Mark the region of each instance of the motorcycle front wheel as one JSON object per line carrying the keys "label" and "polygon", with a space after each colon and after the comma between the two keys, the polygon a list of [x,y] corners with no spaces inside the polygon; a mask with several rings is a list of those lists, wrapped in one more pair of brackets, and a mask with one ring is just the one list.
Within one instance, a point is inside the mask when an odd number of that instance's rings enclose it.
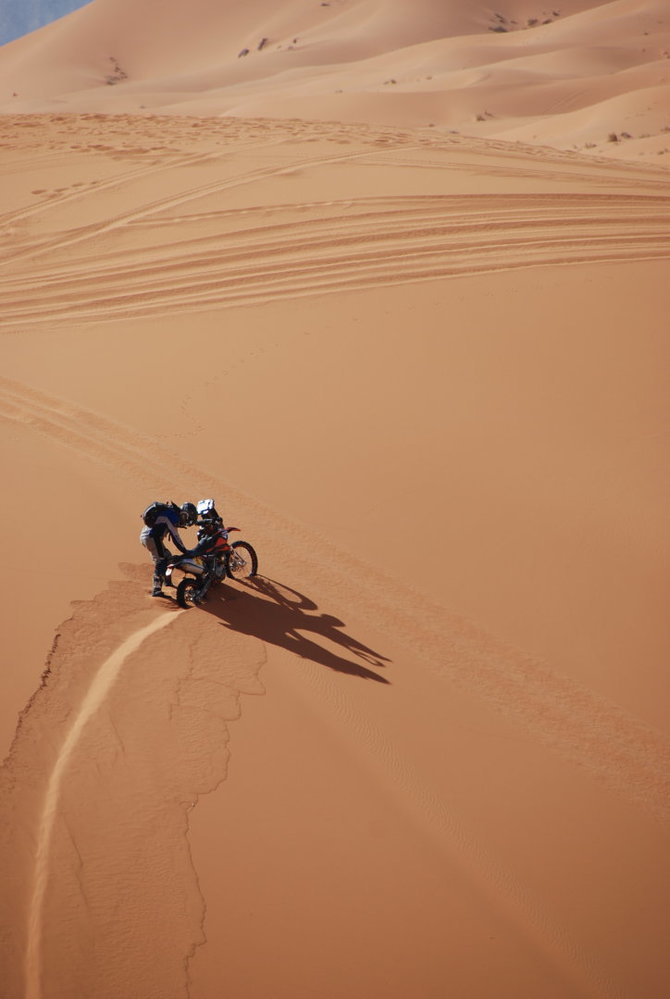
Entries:
{"label": "motorcycle front wheel", "polygon": [[199,602],[199,589],[197,580],[189,576],[185,576],[178,584],[176,597],[178,605],[185,609],[192,605],[197,605]]}
{"label": "motorcycle front wheel", "polygon": [[234,579],[242,579],[249,578],[256,575],[258,568],[258,559],[255,551],[249,543],[244,541],[237,541],[232,544],[232,550],[226,553],[226,561],[225,566],[227,577]]}

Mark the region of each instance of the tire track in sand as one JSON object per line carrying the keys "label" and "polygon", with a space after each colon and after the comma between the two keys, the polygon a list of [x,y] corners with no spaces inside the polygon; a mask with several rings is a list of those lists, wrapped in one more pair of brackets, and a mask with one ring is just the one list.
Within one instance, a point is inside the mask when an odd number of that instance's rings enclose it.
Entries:
{"label": "tire track in sand", "polygon": [[[219,230],[197,239],[188,228],[188,215],[175,220],[172,241],[165,235],[166,218],[156,224],[156,237],[146,240],[148,216],[176,208],[203,192],[192,191],[103,226],[107,243],[95,262],[81,257],[59,266],[15,273],[0,283],[3,299],[0,329],[68,323],[86,324],[263,303],[289,298],[539,266],[670,259],[670,199],[663,196],[597,195],[496,195],[476,197],[352,199],[337,206],[327,202],[300,206],[300,221],[295,221],[296,205],[265,209],[261,215],[246,210],[208,214],[206,224]],[[143,227],[144,250],[125,253],[130,225]]]}
{"label": "tire track in sand", "polygon": [[[113,218],[67,231],[59,236],[37,240],[12,253],[11,262],[22,259],[30,259],[48,252],[59,251],[117,230],[184,204],[222,193],[228,190],[257,183],[277,176],[294,174],[306,168],[319,167],[352,160],[359,160],[371,155],[369,150],[325,156],[316,154],[301,160],[261,167],[191,188],[187,188],[179,194],[173,194],[128,210]],[[180,167],[187,167],[221,159],[225,153],[209,153],[204,155],[186,157],[175,163],[137,172],[137,177],[144,177],[153,173]],[[100,189],[117,186],[115,179],[104,183]],[[47,204],[35,206],[34,212],[46,210],[51,206]],[[34,213],[30,208],[23,211],[26,216]],[[129,173],[127,179],[136,179],[135,174]],[[68,200],[77,195],[69,195],[63,199]]]}
{"label": "tire track in sand", "polygon": [[[150,176],[155,176],[172,171],[218,163],[229,155],[225,148],[200,152],[172,149],[167,154],[162,150],[162,162],[137,165],[133,168],[119,172],[103,180],[94,180],[75,189],[60,190],[30,205],[0,213],[0,239],[7,229],[12,230],[16,224],[38,216],[44,216],[68,204],[90,199],[121,186],[126,186]],[[17,238],[16,232],[12,232],[12,249],[8,260],[13,262],[26,256],[30,257],[62,245],[68,245],[73,238],[77,241],[94,237],[110,223],[123,224],[129,214],[134,212],[130,211],[115,219],[67,230],[65,236],[29,237]],[[265,147],[279,143],[281,138],[263,139],[249,137],[239,145],[243,151],[261,145]],[[91,146],[86,154],[108,155],[126,151],[110,147]],[[192,189],[191,196],[197,198],[218,190],[219,184]],[[175,195],[144,207],[151,213],[166,200],[170,202]],[[44,154],[43,159],[53,165],[53,155]],[[33,167],[35,163],[34,157],[25,164]],[[9,166],[16,167],[15,160]]]}
{"label": "tire track in sand", "polygon": [[175,620],[180,612],[171,612],[162,615],[143,628],[128,637],[100,666],[57,754],[53,768],[48,780],[39,824],[35,857],[32,892],[28,906],[27,937],[25,956],[25,999],[40,999],[42,994],[41,983],[41,960],[42,914],[49,875],[50,847],[62,784],[69,762],[78,745],[82,732],[105,700],[126,660],[139,649],[146,639]]}

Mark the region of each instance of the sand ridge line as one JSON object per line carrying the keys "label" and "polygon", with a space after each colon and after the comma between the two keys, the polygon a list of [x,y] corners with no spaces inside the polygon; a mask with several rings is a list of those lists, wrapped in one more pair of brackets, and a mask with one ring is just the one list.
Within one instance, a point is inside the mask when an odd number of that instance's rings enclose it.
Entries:
{"label": "sand ridge line", "polygon": [[128,637],[103,663],[98,670],[73,721],[55,760],[54,766],[48,781],[37,836],[32,892],[28,906],[26,951],[25,956],[25,999],[40,999],[42,994],[41,973],[42,912],[47,888],[50,845],[57,813],[60,790],[70,758],[75,751],[84,728],[103,703],[126,660],[153,634],[173,622],[181,612],[171,611],[160,616]]}
{"label": "sand ridge line", "polygon": [[[22,401],[25,410],[44,414],[45,410],[64,413],[55,424],[41,415],[40,431],[63,440],[76,449],[81,447],[79,428],[87,425],[94,440],[107,441],[95,457],[136,474],[162,475],[165,467],[171,468],[176,492],[195,482],[215,496],[223,490],[256,520],[255,532],[272,544],[277,560],[327,595],[345,591],[356,591],[356,604],[365,615],[393,633],[438,676],[484,699],[495,711],[518,719],[525,731],[614,792],[645,807],[664,823],[670,815],[670,744],[659,733],[615,704],[522,651],[511,647],[456,614],[430,602],[403,583],[391,582],[372,566],[357,562],[346,552],[292,524],[227,482],[223,483],[181,461],[148,438],[79,407],[67,406],[43,393],[0,379]],[[139,459],[143,440],[145,459]],[[312,548],[320,554],[309,557]]]}
{"label": "sand ridge line", "polygon": [[[16,146],[43,148],[46,134],[52,148],[59,152],[71,149],[72,138],[104,137],[106,142],[121,140],[121,145],[107,147],[113,151],[126,152],[138,147],[127,145],[136,134],[142,151],[150,140],[180,142],[190,149],[195,142],[229,141],[256,141],[259,135],[283,142],[292,142],[354,136],[371,145],[392,143],[401,144],[415,141],[419,132],[432,142],[438,141],[446,145],[470,141],[467,137],[451,134],[447,137],[417,129],[391,124],[310,119],[286,119],[260,116],[232,116],[153,112],[73,112],[61,113],[51,111],[0,115],[0,134],[13,141]],[[473,143],[487,142],[474,137]]]}
{"label": "sand ridge line", "polygon": [[[287,119],[256,116],[219,116],[163,112],[151,113],[113,112],[69,112],[65,115],[53,112],[0,115],[0,139],[6,137],[13,148],[42,149],[46,132],[54,152],[70,154],[73,140],[88,141],[92,144],[75,152],[102,151],[118,155],[179,153],[191,149],[195,142],[278,142],[293,143],[346,141],[363,143],[382,152],[392,152],[417,143],[422,149],[463,154],[494,154],[515,161],[521,169],[532,168],[529,159],[564,168],[597,168],[613,184],[617,173],[633,173],[643,187],[648,180],[667,182],[668,167],[659,162],[629,158],[616,159],[589,151],[570,149],[513,138],[467,134],[444,125],[433,127],[328,119]],[[166,123],[169,127],[170,146],[166,146]],[[91,143],[99,145],[102,139],[107,144],[102,150]],[[146,147],[152,141],[161,143],[158,147]],[[555,176],[565,178],[565,172]]]}

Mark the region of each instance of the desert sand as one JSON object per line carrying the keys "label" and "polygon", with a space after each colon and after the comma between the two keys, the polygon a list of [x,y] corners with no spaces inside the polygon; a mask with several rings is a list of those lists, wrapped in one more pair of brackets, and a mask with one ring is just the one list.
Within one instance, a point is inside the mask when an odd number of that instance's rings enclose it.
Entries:
{"label": "desert sand", "polygon": [[[670,9],[662,2],[569,3],[544,11],[525,0],[497,10],[469,2],[164,2],[101,0],[0,50],[1,418],[5,568],[1,581],[3,666],[0,672],[0,993],[8,999],[527,999],[661,999],[667,995],[670,785],[668,596],[670,207]],[[151,561],[139,543],[140,512],[152,499],[196,500],[209,496],[259,552],[259,576],[218,586],[201,608],[150,598]]]}

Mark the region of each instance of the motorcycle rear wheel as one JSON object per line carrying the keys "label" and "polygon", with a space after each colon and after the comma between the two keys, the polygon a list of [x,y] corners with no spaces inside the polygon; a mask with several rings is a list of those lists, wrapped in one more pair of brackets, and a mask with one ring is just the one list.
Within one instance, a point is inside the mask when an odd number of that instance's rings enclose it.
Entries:
{"label": "motorcycle rear wheel", "polygon": [[178,605],[185,609],[192,605],[197,605],[200,603],[198,581],[191,576],[185,576],[178,584],[176,597]]}
{"label": "motorcycle rear wheel", "polygon": [[232,550],[226,553],[226,558],[225,567],[227,576],[232,579],[243,579],[252,577],[256,575],[258,568],[258,560],[256,552],[248,542],[242,541],[236,541],[231,546]]}

